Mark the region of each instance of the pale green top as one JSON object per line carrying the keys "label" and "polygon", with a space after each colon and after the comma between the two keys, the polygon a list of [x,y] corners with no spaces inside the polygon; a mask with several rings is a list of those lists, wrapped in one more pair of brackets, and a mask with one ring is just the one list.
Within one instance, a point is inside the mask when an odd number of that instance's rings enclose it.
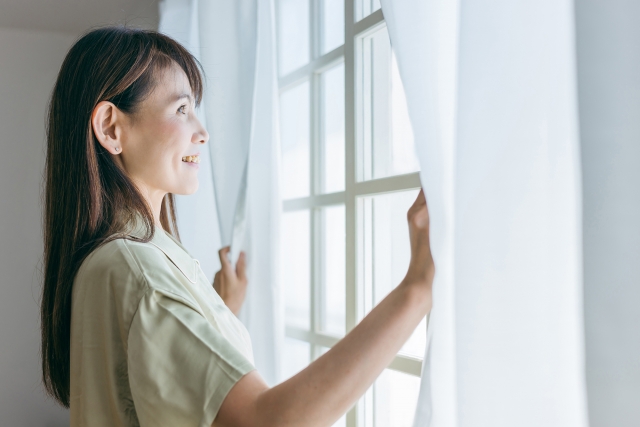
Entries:
{"label": "pale green top", "polygon": [[[250,337],[245,327],[226,306],[207,279],[199,265],[176,239],[157,226],[154,238],[147,244],[119,238],[94,250],[83,262],[75,279],[72,297],[70,399],[71,427],[163,426],[180,427],[190,426],[207,427],[211,425],[227,393],[241,377],[255,368]],[[130,234],[141,238],[141,232],[138,228]]]}

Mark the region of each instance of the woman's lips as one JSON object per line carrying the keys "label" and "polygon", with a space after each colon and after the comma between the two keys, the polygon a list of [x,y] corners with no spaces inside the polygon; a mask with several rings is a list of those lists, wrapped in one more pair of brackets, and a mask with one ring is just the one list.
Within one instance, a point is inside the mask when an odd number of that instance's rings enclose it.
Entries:
{"label": "woman's lips", "polygon": [[200,159],[199,154],[195,154],[197,155],[184,156],[182,159],[183,162],[192,163],[200,163]]}

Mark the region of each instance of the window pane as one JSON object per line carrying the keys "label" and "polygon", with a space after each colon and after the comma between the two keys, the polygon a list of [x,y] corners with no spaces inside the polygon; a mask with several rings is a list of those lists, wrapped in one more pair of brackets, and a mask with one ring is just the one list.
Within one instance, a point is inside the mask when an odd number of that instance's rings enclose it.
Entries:
{"label": "window pane", "polygon": [[284,354],[282,359],[282,376],[283,374],[282,382],[299,372],[306,367],[307,367],[310,362],[310,344],[306,342],[301,341],[287,337],[284,344]]}
{"label": "window pane", "polygon": [[286,306],[286,324],[306,329],[310,329],[310,211],[304,211],[283,213],[282,224],[282,237],[281,246],[282,250],[281,265],[281,277],[284,285]]}
{"label": "window pane", "polygon": [[402,348],[399,353],[405,355],[413,356],[414,357],[423,358],[425,353],[426,348],[427,334],[427,321],[425,316],[412,334],[409,339]]}
{"label": "window pane", "polygon": [[358,123],[359,161],[358,176],[359,180],[373,179],[419,171],[419,166],[415,152],[413,134],[408,114],[405,95],[398,69],[396,60],[391,48],[387,29],[385,27],[362,39],[360,46],[361,50],[361,67],[359,89],[360,104]]}
{"label": "window pane", "polygon": [[321,312],[320,330],[340,336],[345,335],[345,300],[346,286],[345,277],[346,273],[345,264],[346,253],[345,248],[346,243],[345,224],[345,205],[324,208],[322,214],[322,247],[323,264],[321,268],[324,286],[322,286],[323,294]]}
{"label": "window pane", "polygon": [[[419,189],[407,191],[395,192],[359,199],[359,229],[358,248],[359,276],[362,306],[360,317],[364,315],[402,281],[407,271],[411,253],[406,213],[417,197]],[[400,353],[423,358],[426,344],[426,321],[423,320],[402,349]]]}
{"label": "window pane", "polygon": [[322,73],[323,105],[322,109],[323,115],[322,133],[323,159],[323,192],[330,193],[344,190],[345,186],[345,108],[344,62]]}
{"label": "window pane", "polygon": [[308,63],[310,59],[310,54],[309,49],[310,45],[309,14],[309,0],[279,0],[278,7],[279,12],[278,14],[279,68],[280,76],[285,75]]}
{"label": "window pane", "polygon": [[[413,131],[409,117],[408,109],[405,92],[401,79],[395,54],[392,49],[391,62],[391,76],[390,87],[391,109],[391,144],[392,162],[390,174],[398,174],[419,171],[419,164],[415,149]],[[383,171],[381,175],[386,174]]]}
{"label": "window pane", "polygon": [[360,20],[381,8],[380,0],[356,0],[356,20]]}
{"label": "window pane", "polygon": [[392,370],[386,369],[378,378],[374,385],[374,411],[375,427],[411,427],[413,423],[419,392],[420,382],[420,378],[415,376]]}
{"label": "window pane", "polygon": [[322,54],[326,53],[336,48],[344,43],[344,0],[323,0],[323,33]]}
{"label": "window pane", "polygon": [[281,94],[280,101],[282,158],[282,197],[285,199],[308,196],[310,187],[310,146],[309,137],[310,133],[309,92],[310,85],[307,81]]}

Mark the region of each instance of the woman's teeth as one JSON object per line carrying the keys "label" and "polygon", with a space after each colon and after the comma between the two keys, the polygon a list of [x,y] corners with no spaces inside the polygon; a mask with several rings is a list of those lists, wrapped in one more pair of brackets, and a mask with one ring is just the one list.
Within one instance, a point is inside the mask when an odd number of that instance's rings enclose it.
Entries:
{"label": "woman's teeth", "polygon": [[184,156],[182,159],[183,162],[200,163],[200,159],[199,156]]}

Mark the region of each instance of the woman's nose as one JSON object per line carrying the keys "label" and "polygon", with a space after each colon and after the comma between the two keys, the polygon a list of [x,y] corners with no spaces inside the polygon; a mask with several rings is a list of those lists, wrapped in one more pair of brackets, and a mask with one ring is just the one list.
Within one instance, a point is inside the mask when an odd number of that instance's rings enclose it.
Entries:
{"label": "woman's nose", "polygon": [[201,137],[198,142],[202,144],[206,143],[209,139],[209,135],[206,129],[202,128],[202,130],[200,134]]}
{"label": "woman's nose", "polygon": [[209,139],[209,134],[202,124],[197,119],[199,128],[197,133],[196,140],[193,142],[197,143],[202,144],[206,143]]}

